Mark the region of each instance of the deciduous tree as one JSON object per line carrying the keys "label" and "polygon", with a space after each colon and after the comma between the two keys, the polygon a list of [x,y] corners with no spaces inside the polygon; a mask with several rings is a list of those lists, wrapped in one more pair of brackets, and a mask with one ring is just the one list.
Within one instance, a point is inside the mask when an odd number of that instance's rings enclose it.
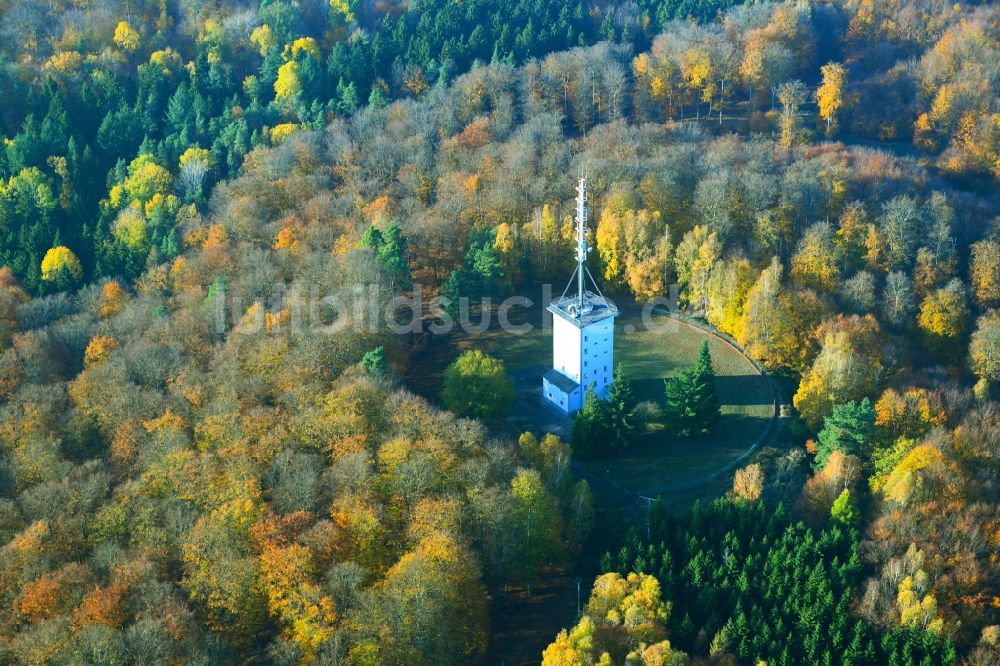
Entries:
{"label": "deciduous tree", "polygon": [[736,471],[733,483],[732,491],[732,495],[741,500],[751,503],[757,502],[760,498],[762,493],[764,480],[764,475],[760,465],[756,463],[754,463]]}
{"label": "deciduous tree", "polygon": [[782,106],[780,121],[780,145],[786,148],[791,148],[800,142],[800,124],[798,116],[800,108],[806,97],[806,89],[803,83],[798,80],[782,83],[778,89],[778,99]]}
{"label": "deciduous tree", "polygon": [[1000,380],[1000,314],[995,311],[991,311],[979,318],[976,329],[972,335],[969,351],[970,364],[984,386],[979,390],[983,391],[989,384]]}
{"label": "deciduous tree", "polygon": [[70,249],[64,246],[50,248],[41,262],[41,276],[44,281],[52,283],[61,289],[67,288],[82,278],[83,272],[79,259]]}
{"label": "deciduous tree", "polygon": [[967,304],[965,287],[960,280],[954,279],[945,286],[929,294],[921,304],[918,319],[919,326],[933,345],[943,351],[955,354],[959,353],[958,343],[967,330],[969,313]]}
{"label": "deciduous tree", "polygon": [[831,414],[835,405],[861,399],[874,393],[882,379],[883,365],[879,328],[875,319],[868,315],[864,317],[839,317],[824,324],[816,333],[821,343],[821,349],[809,370],[803,376],[792,401],[805,421],[812,427],[817,428],[825,417]]}
{"label": "deciduous tree", "polygon": [[835,135],[838,122],[838,114],[844,102],[845,68],[839,63],[831,62],[821,67],[822,82],[816,93],[819,115],[826,123],[826,133],[827,137]]}
{"label": "deciduous tree", "polygon": [[1000,305],[1000,242],[990,239],[975,242],[971,247],[970,280],[973,298],[980,307],[995,307]]}
{"label": "deciduous tree", "polygon": [[489,418],[500,418],[506,414],[514,398],[514,387],[507,375],[504,363],[477,350],[470,350],[462,353],[446,370],[442,398],[449,409],[461,415]]}
{"label": "deciduous tree", "polygon": [[708,298],[707,287],[712,268],[721,256],[722,247],[717,234],[706,226],[697,225],[687,233],[677,247],[675,257],[675,262],[678,280],[682,287],[687,287],[687,301],[696,311],[703,312]]}

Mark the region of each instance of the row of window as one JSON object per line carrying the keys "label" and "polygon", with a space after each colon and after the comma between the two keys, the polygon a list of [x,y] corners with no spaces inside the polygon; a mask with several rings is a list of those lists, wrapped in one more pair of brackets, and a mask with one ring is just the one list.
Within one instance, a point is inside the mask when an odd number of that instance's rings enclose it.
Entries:
{"label": "row of window", "polygon": [[[586,355],[589,351],[587,347],[583,347],[583,354]],[[607,354],[609,350],[608,347],[605,347],[602,352],[602,353]]]}

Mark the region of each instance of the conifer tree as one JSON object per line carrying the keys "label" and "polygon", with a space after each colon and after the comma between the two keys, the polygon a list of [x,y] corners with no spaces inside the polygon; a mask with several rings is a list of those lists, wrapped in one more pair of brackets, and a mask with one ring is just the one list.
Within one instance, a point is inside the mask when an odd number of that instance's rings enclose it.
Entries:
{"label": "conifer tree", "polygon": [[669,427],[674,434],[680,437],[707,434],[720,413],[720,405],[714,385],[715,376],[707,341],[704,341],[694,367],[682,370],[666,381],[664,414]]}
{"label": "conifer tree", "polygon": [[698,400],[697,404],[699,421],[707,428],[718,419],[721,407],[715,387],[715,373],[709,348],[708,341],[704,340],[698,354],[695,366],[695,373],[698,383]]}
{"label": "conifer tree", "polygon": [[695,407],[695,380],[693,371],[685,369],[665,381],[665,399],[664,416],[668,426],[673,434],[679,437],[688,437],[698,432],[697,423],[697,413]]}
{"label": "conifer tree", "polygon": [[460,302],[464,288],[464,283],[462,272],[458,270],[453,270],[442,288],[441,296],[444,311],[452,318],[457,318],[460,310]]}
{"label": "conifer tree", "polygon": [[870,400],[866,397],[860,402],[852,401],[834,407],[833,414],[824,420],[824,426],[818,436],[815,466],[819,469],[824,468],[833,451],[839,451],[845,455],[862,455],[868,452],[875,434],[875,412]]}
{"label": "conifer tree", "polygon": [[614,379],[609,388],[607,410],[608,448],[620,450],[627,449],[632,445],[636,432],[636,425],[634,421],[634,412],[637,402],[634,396],[629,378],[620,367],[616,371]]}
{"label": "conifer tree", "polygon": [[845,488],[834,502],[831,508],[831,518],[835,521],[849,527],[857,525],[859,517],[857,511],[852,502],[849,490]]}
{"label": "conifer tree", "polygon": [[384,243],[378,251],[378,255],[390,280],[390,284],[393,291],[410,288],[412,278],[406,256],[408,244],[397,223],[391,223],[387,229],[384,238]]}
{"label": "conifer tree", "polygon": [[365,232],[359,244],[360,247],[364,248],[368,248],[379,254],[385,243],[385,238],[376,226],[370,226]]}
{"label": "conifer tree", "polygon": [[412,281],[409,265],[406,258],[408,245],[406,239],[397,223],[393,222],[387,228],[384,234],[374,226],[368,227],[358,246],[373,250],[383,267],[390,283],[390,289],[394,291],[410,288]]}
{"label": "conifer tree", "polygon": [[610,418],[609,403],[600,399],[596,393],[592,384],[585,390],[583,405],[575,417],[571,439],[574,454],[584,458],[590,458],[597,457],[606,451],[610,434],[607,428]]}
{"label": "conifer tree", "polygon": [[368,374],[375,377],[384,377],[387,369],[383,346],[379,346],[365,353],[360,362],[360,366]]}

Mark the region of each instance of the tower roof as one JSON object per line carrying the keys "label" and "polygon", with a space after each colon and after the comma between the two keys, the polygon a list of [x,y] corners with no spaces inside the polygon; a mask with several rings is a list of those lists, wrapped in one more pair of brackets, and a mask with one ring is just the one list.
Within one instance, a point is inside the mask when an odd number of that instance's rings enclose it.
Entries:
{"label": "tower roof", "polygon": [[605,319],[618,316],[619,312],[617,308],[598,293],[596,294],[588,290],[583,293],[583,308],[580,307],[579,295],[565,296],[551,302],[547,309],[551,312],[563,318],[581,328]]}

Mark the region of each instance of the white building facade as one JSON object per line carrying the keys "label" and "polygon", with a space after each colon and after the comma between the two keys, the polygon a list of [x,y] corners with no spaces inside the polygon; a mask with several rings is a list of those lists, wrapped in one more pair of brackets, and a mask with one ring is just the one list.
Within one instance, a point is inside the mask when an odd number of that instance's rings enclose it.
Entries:
{"label": "white building facade", "polygon": [[[604,298],[585,265],[588,248],[586,242],[586,179],[581,179],[578,189],[577,206],[577,268],[563,295],[547,307],[553,316],[553,368],[543,375],[542,400],[566,414],[571,414],[581,408],[585,391],[592,386],[599,397],[607,399],[608,389],[613,379],[614,320],[618,313],[617,309]],[[576,293],[567,294],[575,279]],[[588,281],[594,288],[594,292],[586,288]]]}

